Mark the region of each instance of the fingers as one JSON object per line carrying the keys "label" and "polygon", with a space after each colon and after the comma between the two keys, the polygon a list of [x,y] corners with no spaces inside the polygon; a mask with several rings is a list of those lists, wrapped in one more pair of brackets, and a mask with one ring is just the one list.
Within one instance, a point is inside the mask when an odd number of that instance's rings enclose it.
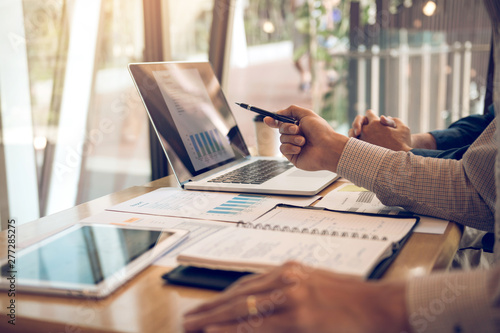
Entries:
{"label": "fingers", "polygon": [[390,117],[387,117],[383,115],[381,116],[380,117],[380,122],[381,124],[386,126],[395,128],[397,127],[394,118]]}
{"label": "fingers", "polygon": [[286,135],[284,134],[280,136],[280,140],[282,144],[289,144],[301,147],[305,145],[306,140],[303,136],[299,135]]}
{"label": "fingers", "polygon": [[279,121],[274,119],[270,117],[265,117],[264,119],[264,123],[270,127],[274,128],[278,128],[280,124]]}
{"label": "fingers", "polygon": [[279,126],[279,130],[280,134],[290,135],[294,135],[299,134],[300,131],[299,126],[292,124],[287,123],[283,123]]}
{"label": "fingers", "polygon": [[392,118],[393,122],[394,120],[394,125],[395,129],[397,127],[401,127],[405,126],[406,128],[406,124],[398,118]]}
{"label": "fingers", "polygon": [[240,288],[247,285],[258,282],[259,281],[266,278],[266,277],[271,273],[267,272],[266,273],[256,274],[252,274],[242,277],[225,289],[225,293],[232,290],[236,288]]}
{"label": "fingers", "polygon": [[290,162],[294,155],[301,153],[301,147],[305,145],[306,140],[303,136],[299,135],[300,131],[299,126],[292,124],[286,123],[282,123],[270,117],[265,117],[264,122],[269,126],[273,128],[278,128],[281,135],[280,139],[282,143],[280,150]]}
{"label": "fingers", "polygon": [[282,134],[293,134],[291,135],[298,134],[300,131],[299,126],[294,124],[287,123],[283,123],[270,117],[266,117],[265,116],[264,121],[269,127],[275,128],[279,128],[279,132]]}
{"label": "fingers", "polygon": [[266,292],[274,289],[278,289],[289,284],[297,283],[297,279],[291,278],[299,275],[306,270],[303,265],[292,262],[288,262],[281,266],[265,273],[241,279],[213,300],[197,307],[186,313],[185,315],[195,314],[196,313],[205,311],[227,302],[232,299],[239,296],[255,294]]}
{"label": "fingers", "polygon": [[292,313],[286,312],[264,318],[261,316],[250,317],[248,321],[243,321],[228,323],[211,325],[204,328],[203,332],[207,333],[254,332],[256,331],[264,333],[276,333],[293,331],[296,327],[292,326],[295,321]]}
{"label": "fingers", "polygon": [[[247,287],[248,285],[252,286],[254,283],[258,283],[261,280],[266,278],[270,273],[266,273],[264,274],[253,274],[239,279],[237,282],[233,283],[230,287],[225,290],[223,294],[213,300],[200,305],[192,309],[184,314],[186,316],[197,313],[201,312],[206,311],[223,303],[229,298],[234,296],[233,290],[238,288]],[[242,289],[244,290],[238,294],[242,294],[246,289]]]}
{"label": "fingers", "polygon": [[[256,313],[249,313],[248,299],[246,295],[241,295],[243,296],[234,297],[230,299],[225,303],[205,312],[187,316],[184,322],[184,328],[187,330],[199,330],[211,324],[235,321],[240,318],[245,318],[255,316]],[[279,308],[284,307],[285,303],[277,304],[271,300],[270,294],[261,294],[257,295],[253,295],[253,302],[258,314],[269,314],[279,310]]]}
{"label": "fingers", "polygon": [[300,133],[299,126],[291,124],[282,123],[279,128],[279,132],[281,133],[280,140],[282,144],[280,150],[285,156],[299,154],[301,151],[301,147],[305,145],[306,141],[305,137],[298,134]]}
{"label": "fingers", "polygon": [[280,150],[282,154],[290,160],[290,157],[291,159],[293,155],[298,155],[302,151],[301,147],[295,145],[289,144],[283,144],[280,146]]}
{"label": "fingers", "polygon": [[269,290],[281,287],[286,281],[281,278],[281,273],[279,269],[276,269],[269,272],[243,279],[237,282],[231,287],[214,299],[191,310],[184,315],[191,315],[208,311],[230,301],[234,298],[241,296],[243,296],[265,292]]}
{"label": "fingers", "polygon": [[366,113],[366,117],[368,121],[368,123],[372,121],[379,120],[379,117],[371,110],[367,110]]}
{"label": "fingers", "polygon": [[[244,293],[227,294],[222,303],[212,303],[210,307],[201,312],[197,312],[185,315],[184,328],[189,331],[199,330],[212,324],[223,323],[234,321],[240,321],[245,318],[251,318],[257,315],[266,316],[273,315],[286,309],[291,306],[287,301],[291,285],[294,281],[286,281],[280,273],[278,276],[274,276],[274,281],[268,282],[265,288],[258,288],[254,290],[249,289]],[[257,313],[250,313],[249,298],[251,294],[253,305]]]}
{"label": "fingers", "polygon": [[[283,321],[282,315],[289,314],[302,298],[296,298],[296,286],[310,277],[311,268],[294,262],[289,262],[267,273],[238,282],[234,289],[225,292],[217,299],[206,306],[199,307],[203,311],[192,311],[185,316],[184,327],[186,331],[193,331],[200,330],[218,332],[233,332],[237,323],[252,323],[255,319],[259,319],[260,325],[266,322],[266,329],[262,326],[258,328],[264,332],[279,332],[274,329],[278,323],[282,328],[285,323],[292,323],[291,319]],[[256,310],[255,314],[251,309]],[[251,302],[249,297],[251,295]]]}
{"label": "fingers", "polygon": [[362,115],[357,115],[352,124],[352,128],[349,131],[349,137],[356,137],[360,135],[363,125],[369,124],[368,123],[368,118]]}

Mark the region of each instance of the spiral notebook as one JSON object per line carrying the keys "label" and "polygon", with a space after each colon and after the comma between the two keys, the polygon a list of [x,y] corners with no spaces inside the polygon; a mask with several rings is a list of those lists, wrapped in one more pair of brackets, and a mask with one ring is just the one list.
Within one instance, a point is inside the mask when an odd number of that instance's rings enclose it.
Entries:
{"label": "spiral notebook", "polygon": [[177,259],[180,264],[198,267],[227,270],[259,272],[264,271],[290,260],[298,261],[314,267],[330,270],[341,273],[366,278],[379,278],[395,257],[418,221],[418,217],[403,217],[359,214],[329,211],[321,209],[304,208],[278,207],[251,223],[239,223],[237,227],[223,229],[182,252]]}

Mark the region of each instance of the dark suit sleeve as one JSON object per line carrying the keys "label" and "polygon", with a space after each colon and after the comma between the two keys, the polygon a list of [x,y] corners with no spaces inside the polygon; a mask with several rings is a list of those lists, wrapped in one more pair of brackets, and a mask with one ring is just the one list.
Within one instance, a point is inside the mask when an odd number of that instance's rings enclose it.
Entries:
{"label": "dark suit sleeve", "polygon": [[447,129],[431,131],[430,134],[436,139],[437,150],[446,150],[456,148],[460,148],[472,144],[479,136],[495,117],[495,113],[492,105],[491,105],[487,114],[481,115],[472,115],[459,120],[450,125]]}
{"label": "dark suit sleeve", "polygon": [[426,157],[430,157],[446,159],[451,159],[460,160],[468,149],[470,145],[466,145],[466,146],[444,150],[417,149],[416,148],[409,151],[415,155],[417,155]]}

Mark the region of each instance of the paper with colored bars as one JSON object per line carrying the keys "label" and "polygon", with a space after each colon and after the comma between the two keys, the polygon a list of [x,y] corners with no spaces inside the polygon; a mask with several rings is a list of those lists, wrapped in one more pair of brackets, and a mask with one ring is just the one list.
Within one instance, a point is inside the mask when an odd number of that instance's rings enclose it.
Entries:
{"label": "paper with colored bars", "polygon": [[106,210],[115,211],[155,215],[179,217],[216,220],[219,221],[238,222],[240,221],[249,222],[253,221],[274,207],[278,204],[287,204],[299,206],[308,206],[319,198],[318,196],[308,197],[274,196],[268,195],[242,194],[223,192],[195,191],[187,191],[176,188],[161,188],[156,190],[119,204],[109,208]]}
{"label": "paper with colored bars", "polygon": [[235,196],[229,200],[212,209],[207,212],[209,214],[228,214],[235,215],[240,213],[247,209],[251,209],[257,205],[267,197],[260,195],[254,195],[240,194]]}

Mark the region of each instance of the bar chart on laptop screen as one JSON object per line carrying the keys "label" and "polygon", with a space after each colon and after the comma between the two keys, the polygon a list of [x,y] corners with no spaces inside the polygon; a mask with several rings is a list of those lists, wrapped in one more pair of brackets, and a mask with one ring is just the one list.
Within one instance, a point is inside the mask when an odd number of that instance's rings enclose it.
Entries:
{"label": "bar chart on laptop screen", "polygon": [[193,164],[197,170],[226,160],[234,156],[234,154],[229,146],[228,146],[226,137],[221,134],[216,128],[212,128],[197,132],[191,133],[188,132],[184,134],[182,138],[186,149]]}
{"label": "bar chart on laptop screen", "polygon": [[207,131],[191,134],[189,136],[189,147],[193,150],[189,153],[200,159],[207,157],[209,158],[211,155],[224,154],[226,153],[226,149],[222,143],[223,138],[216,128]]}
{"label": "bar chart on laptop screen", "polygon": [[174,74],[167,70],[153,72],[168,109],[174,121],[179,134],[195,170],[199,170],[230,159],[235,156],[228,139],[224,135],[228,130],[220,117],[213,104],[197,69],[177,69]]}

